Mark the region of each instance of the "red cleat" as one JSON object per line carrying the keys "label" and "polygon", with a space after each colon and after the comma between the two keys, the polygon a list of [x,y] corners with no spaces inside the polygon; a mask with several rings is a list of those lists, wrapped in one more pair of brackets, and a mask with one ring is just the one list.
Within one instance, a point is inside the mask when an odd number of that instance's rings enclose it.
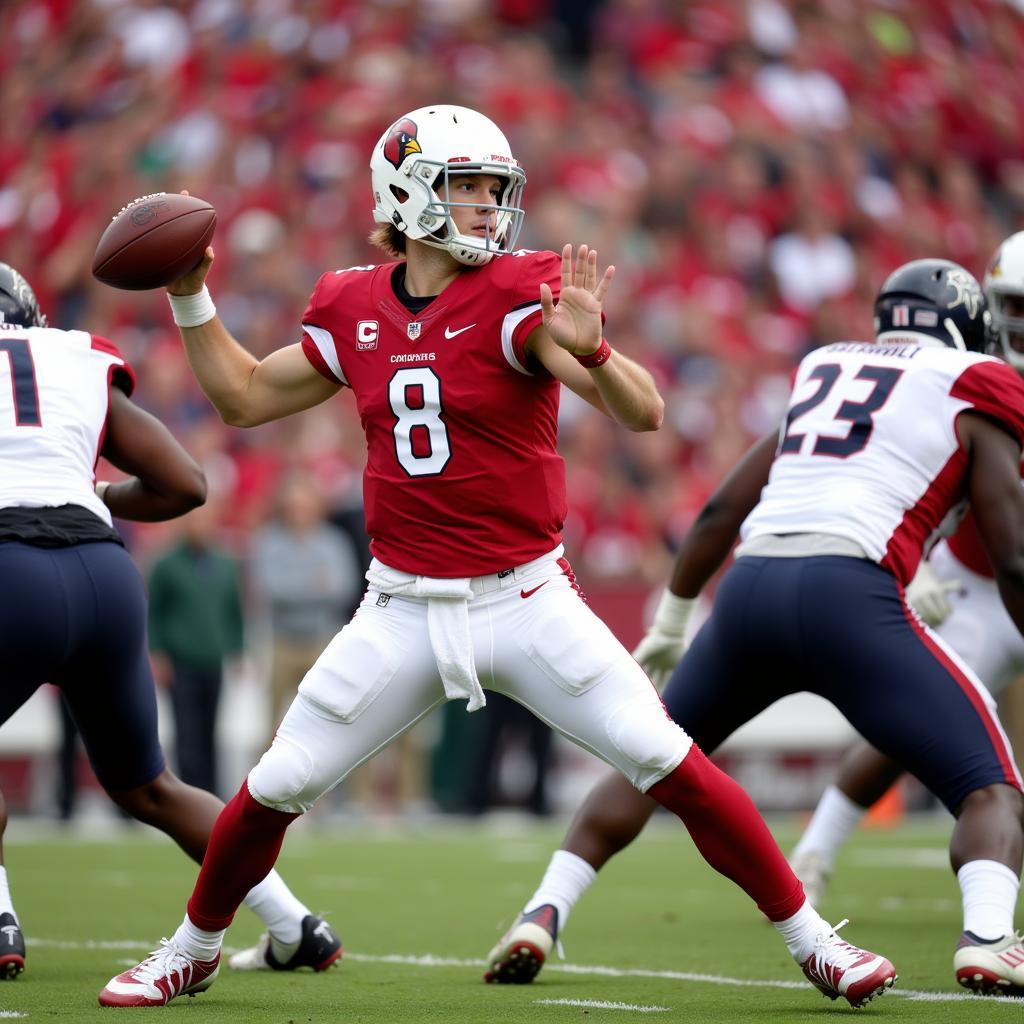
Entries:
{"label": "red cleat", "polygon": [[895,983],[897,976],[894,966],[885,958],[852,945],[839,938],[837,931],[846,924],[846,919],[834,928],[817,936],[814,952],[801,965],[804,974],[818,990],[833,1001],[842,995],[855,1008],[864,1007],[874,996],[882,994]]}
{"label": "red cleat", "polygon": [[220,954],[210,961],[194,960],[181,951],[171,940],[161,939],[161,947],[135,967],[112,978],[98,996],[100,1006],[127,1007],[149,1007],[165,1005],[180,995],[194,995],[209,988],[218,975]]}

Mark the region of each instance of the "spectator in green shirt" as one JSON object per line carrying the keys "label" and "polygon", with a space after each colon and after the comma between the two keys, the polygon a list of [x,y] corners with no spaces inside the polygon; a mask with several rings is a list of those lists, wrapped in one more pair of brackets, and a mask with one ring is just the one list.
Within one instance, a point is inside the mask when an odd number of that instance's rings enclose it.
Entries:
{"label": "spectator in green shirt", "polygon": [[240,568],[232,555],[217,544],[218,509],[209,503],[182,519],[182,536],[154,562],[149,582],[149,641],[157,678],[169,687],[175,723],[175,748],[179,775],[186,783],[217,793],[215,731],[225,661],[241,653],[243,645],[243,612]]}

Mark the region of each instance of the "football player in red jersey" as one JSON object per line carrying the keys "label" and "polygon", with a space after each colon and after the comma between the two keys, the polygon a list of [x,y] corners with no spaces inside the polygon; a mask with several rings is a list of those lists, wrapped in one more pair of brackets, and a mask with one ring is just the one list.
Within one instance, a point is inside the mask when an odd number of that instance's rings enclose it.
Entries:
{"label": "football player in red jersey", "polygon": [[[201,469],[161,423],[130,400],[136,375],[112,342],[84,331],[67,331],[49,327],[26,280],[11,267],[0,262],[0,579],[0,660],[5,668],[0,693],[0,728],[45,681],[58,686],[80,731],[93,769],[107,793],[128,814],[167,833],[188,855],[201,862],[213,823],[223,804],[214,795],[185,784],[167,769],[158,738],[155,690],[146,639],[146,602],[142,579],[112,522],[112,516],[145,522],[172,519],[205,502],[206,484]],[[275,872],[255,886],[244,902],[264,919],[284,955],[285,968],[323,963],[328,945],[337,959],[341,942],[295,898]],[[25,943],[10,893],[1,845],[8,814],[0,793],[0,980],[17,976],[25,967]],[[95,467],[101,455],[130,476],[121,482],[95,484]]]}
{"label": "football player in red jersey", "polygon": [[[203,284],[213,253],[195,270],[170,286],[171,305],[198,380],[226,421],[243,427],[288,415],[352,390],[369,448],[363,492],[373,560],[362,605],[303,680],[271,746],[221,816],[182,924],[162,950],[110,981],[99,997],[103,1005],[152,1006],[210,986],[218,968],[222,937],[246,887],[273,866],[289,824],[350,772],[446,699],[464,699],[470,711],[483,706],[485,687],[503,691],[586,749],[599,755],[682,818],[705,858],[745,890],[779,929],[798,963],[815,963],[828,977],[828,994],[859,1005],[894,982],[889,961],[848,945],[814,910],[743,789],[711,765],[682,729],[670,721],[643,671],[584,602],[559,542],[566,509],[564,467],[556,447],[558,399],[563,384],[631,430],[657,429],[664,407],[648,372],[612,349],[602,336],[602,301],[612,281],[613,267],[599,274],[596,251],[568,246],[560,254],[515,250],[525,176],[498,127],[473,109],[441,105],[411,112],[384,131],[371,156],[376,241],[399,261],[323,274],[303,315],[303,340],[257,361],[226,331]],[[544,941],[525,944],[498,981],[537,970]],[[544,920],[536,928],[545,937],[558,925]]]}
{"label": "football player in red jersey", "polygon": [[[963,929],[953,955],[954,977],[966,988],[989,994],[1024,992],[1024,939],[1013,926],[1024,847],[1022,782],[989,692],[940,636],[927,631],[908,606],[903,588],[940,525],[958,518],[969,497],[984,559],[992,566],[991,598],[1003,600],[1007,622],[1024,631],[1024,492],[1020,484],[1024,421],[1024,385],[1008,364],[988,355],[987,312],[979,285],[963,268],[944,260],[916,260],[898,269],[886,281],[875,303],[876,343],[839,343],[817,349],[801,362],[785,423],[751,449],[709,499],[681,546],[671,581],[634,656],[658,680],[674,668],[663,695],[667,711],[710,751],[780,697],[806,689],[830,700],[865,738],[923,781],[957,819],[949,854],[962,895]],[[638,835],[657,806],[611,772],[587,797],[513,932],[528,935],[530,917],[547,907],[564,919],[604,864]],[[713,612],[687,650],[687,625],[698,593],[728,554],[739,531],[743,540],[716,594]]]}

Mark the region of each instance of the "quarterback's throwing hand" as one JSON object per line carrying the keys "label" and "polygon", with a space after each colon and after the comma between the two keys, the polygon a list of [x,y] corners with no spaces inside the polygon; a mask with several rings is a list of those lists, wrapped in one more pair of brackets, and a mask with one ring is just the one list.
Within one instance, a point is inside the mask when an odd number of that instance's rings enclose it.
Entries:
{"label": "quarterback's throwing hand", "polygon": [[[214,250],[209,245],[204,252],[203,259],[189,272],[166,286],[167,291],[173,295],[191,295],[200,292],[203,288],[214,258]],[[182,195],[188,196],[189,192],[185,190],[181,190]]]}
{"label": "quarterback's throwing hand", "polygon": [[572,244],[566,244],[562,251],[561,286],[559,298],[556,305],[550,288],[545,282],[540,285],[543,324],[555,342],[573,355],[582,356],[593,354],[601,346],[602,334],[601,314],[603,302],[616,268],[610,265],[599,279],[597,264],[597,252],[584,245],[580,246],[574,262]]}

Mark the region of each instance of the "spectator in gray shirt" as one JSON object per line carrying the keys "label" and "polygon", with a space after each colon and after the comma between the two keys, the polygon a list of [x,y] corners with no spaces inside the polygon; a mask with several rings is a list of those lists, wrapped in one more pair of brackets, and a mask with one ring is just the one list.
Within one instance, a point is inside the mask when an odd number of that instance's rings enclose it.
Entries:
{"label": "spectator in gray shirt", "polygon": [[292,471],[284,481],[280,491],[277,516],[254,535],[252,551],[252,578],[258,599],[269,611],[271,637],[270,708],[272,734],[294,697],[299,682],[346,619],[362,591],[363,583],[359,557],[350,538],[325,520],[325,500],[314,479],[303,471]]}

